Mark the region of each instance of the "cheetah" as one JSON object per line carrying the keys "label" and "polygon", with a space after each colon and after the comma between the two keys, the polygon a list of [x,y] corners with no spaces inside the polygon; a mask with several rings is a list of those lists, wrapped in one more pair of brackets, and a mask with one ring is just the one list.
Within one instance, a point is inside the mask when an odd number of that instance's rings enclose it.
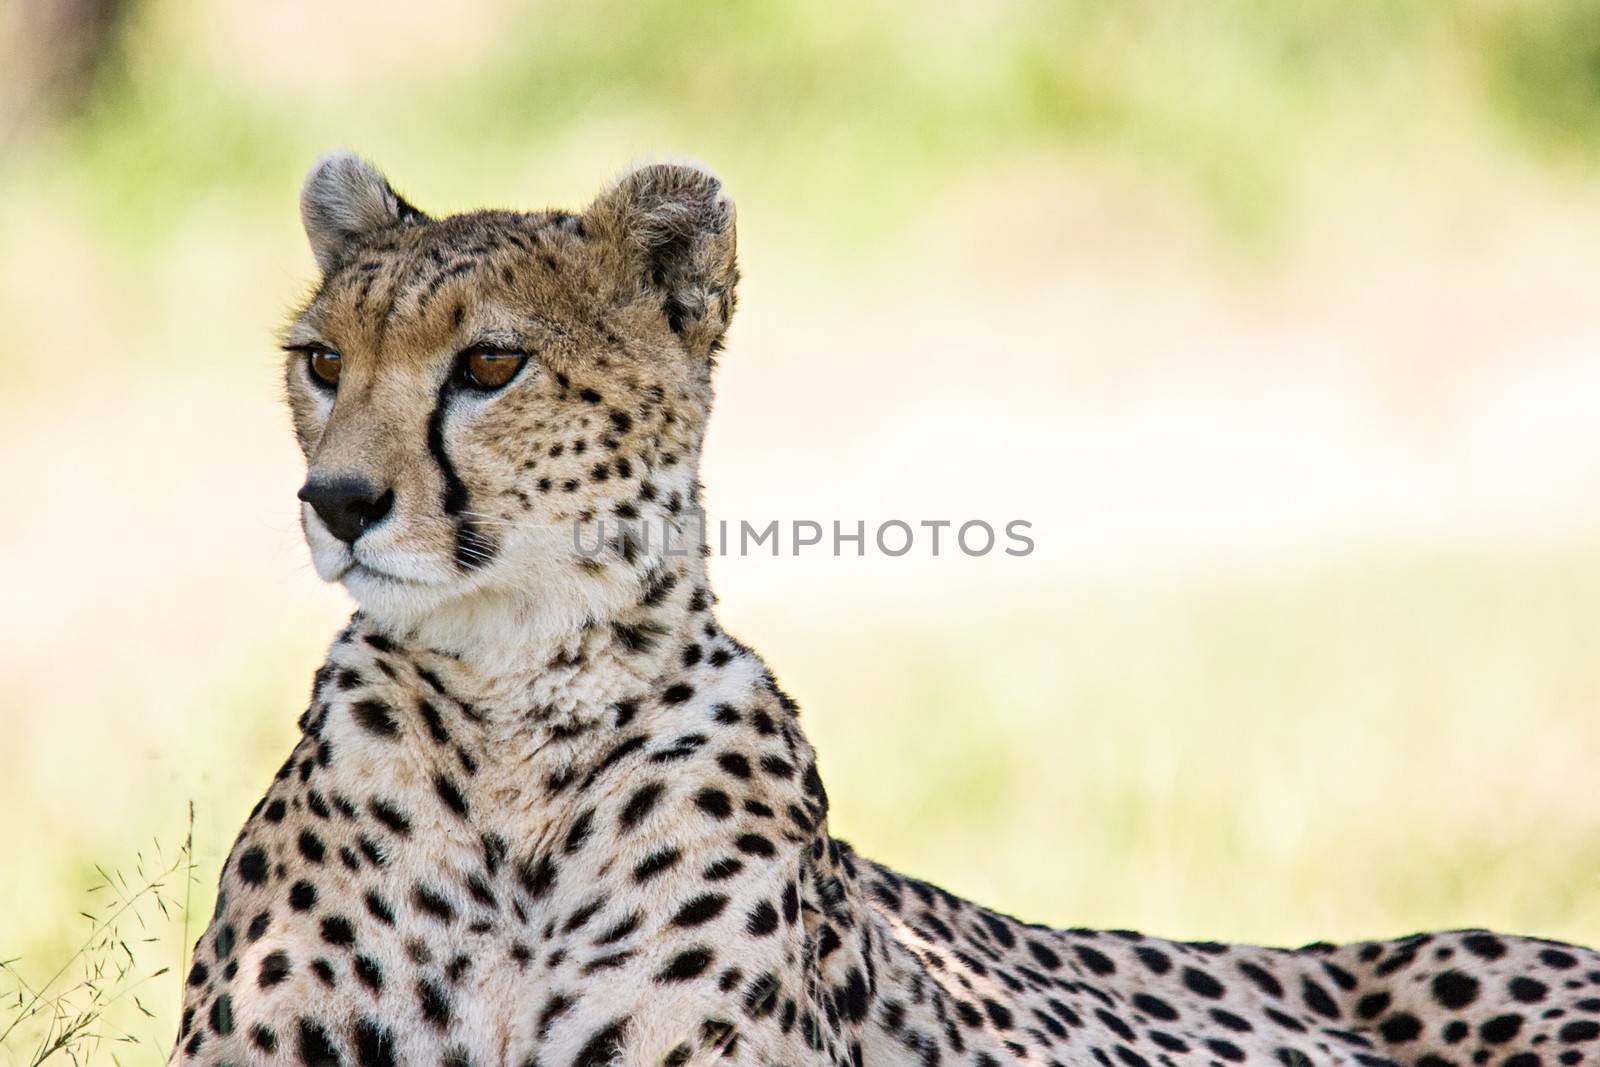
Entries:
{"label": "cheetah", "polygon": [[[717,178],[695,167],[653,164],[628,172],[581,213],[484,211],[434,218],[413,207],[361,158],[338,153],[318,161],[303,185],[300,210],[321,281],[282,335],[292,424],[308,464],[300,517],[318,575],[349,590],[358,609],[316,672],[299,740],[243,826],[223,868],[213,919],[195,947],[172,1064],[382,1067],[584,1067],[732,1063],[866,1067],[1023,1064],[1140,1067],[1238,1064],[1568,1067],[1600,1060],[1600,956],[1583,948],[1474,930],[1290,949],[1165,941],[1129,931],[1057,930],[1017,921],[859,856],[829,832],[827,794],[793,702],[758,656],[718,624],[704,556],[643,534],[690,526],[701,505],[697,466],[737,280],[734,209]],[[589,551],[572,530],[618,521]]]}

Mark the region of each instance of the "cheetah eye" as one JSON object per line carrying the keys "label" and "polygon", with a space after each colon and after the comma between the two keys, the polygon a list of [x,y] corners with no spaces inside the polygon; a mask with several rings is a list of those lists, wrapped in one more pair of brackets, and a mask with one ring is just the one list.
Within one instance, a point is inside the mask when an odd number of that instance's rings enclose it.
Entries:
{"label": "cheetah eye", "polygon": [[515,378],[527,361],[529,356],[525,352],[497,349],[485,346],[475,346],[462,352],[458,359],[457,375],[463,384],[481,391],[493,391],[502,388]]}
{"label": "cheetah eye", "polygon": [[308,365],[313,375],[324,384],[331,386],[337,386],[340,377],[342,360],[338,353],[323,349],[313,349],[307,354]]}
{"label": "cheetah eye", "polygon": [[338,353],[326,347],[313,344],[289,347],[288,351],[301,353],[306,361],[307,369],[318,384],[329,387],[336,387],[339,381],[342,365],[342,358]]}

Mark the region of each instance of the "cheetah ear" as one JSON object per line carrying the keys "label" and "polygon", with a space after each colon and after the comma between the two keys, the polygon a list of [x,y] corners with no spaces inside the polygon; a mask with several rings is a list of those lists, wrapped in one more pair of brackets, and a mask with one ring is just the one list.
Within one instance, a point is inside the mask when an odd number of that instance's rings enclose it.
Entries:
{"label": "cheetah ear", "polygon": [[734,307],[734,291],[737,280],[735,210],[719,179],[707,171],[689,165],[654,164],[637,167],[595,200],[584,217],[589,231],[618,253],[615,261],[621,285],[635,287],[658,300],[667,323],[690,351],[710,358],[719,349]]}
{"label": "cheetah ear", "polygon": [[351,152],[341,151],[323,155],[312,167],[303,184],[300,199],[302,222],[319,268],[325,273],[337,268],[353,241],[389,226],[426,221],[426,216],[396,194],[380,172]]}

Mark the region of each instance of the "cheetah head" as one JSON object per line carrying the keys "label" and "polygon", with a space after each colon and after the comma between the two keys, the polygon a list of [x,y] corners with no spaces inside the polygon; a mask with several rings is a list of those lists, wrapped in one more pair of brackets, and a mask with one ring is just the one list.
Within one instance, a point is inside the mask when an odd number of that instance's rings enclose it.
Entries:
{"label": "cheetah head", "polygon": [[681,522],[697,508],[697,461],[711,401],[710,373],[730,318],[736,278],[734,209],[715,176],[689,166],[650,165],[631,171],[580,213],[483,211],[433,219],[404,201],[377,170],[351,154],[333,154],[315,164],[301,191],[302,218],[321,277],[314,293],[283,333],[288,401],[309,474],[299,494],[303,529],[319,576],[343,584],[367,615],[403,628],[447,618],[467,643],[473,627],[512,611],[524,626],[575,627],[625,608],[679,546],[627,536],[600,540],[604,522],[647,530]]}

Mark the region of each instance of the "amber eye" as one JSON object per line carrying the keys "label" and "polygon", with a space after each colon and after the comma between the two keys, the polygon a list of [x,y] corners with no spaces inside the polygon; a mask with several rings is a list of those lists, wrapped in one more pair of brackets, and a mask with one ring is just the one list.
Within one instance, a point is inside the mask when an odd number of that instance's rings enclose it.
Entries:
{"label": "amber eye", "polygon": [[499,350],[480,346],[466,350],[460,357],[459,372],[465,384],[483,391],[496,390],[505,386],[519,373],[528,358],[526,353],[515,351]]}
{"label": "amber eye", "polygon": [[312,348],[306,352],[308,366],[313,376],[322,383],[329,386],[337,386],[340,376],[342,360],[338,353],[329,350]]}

